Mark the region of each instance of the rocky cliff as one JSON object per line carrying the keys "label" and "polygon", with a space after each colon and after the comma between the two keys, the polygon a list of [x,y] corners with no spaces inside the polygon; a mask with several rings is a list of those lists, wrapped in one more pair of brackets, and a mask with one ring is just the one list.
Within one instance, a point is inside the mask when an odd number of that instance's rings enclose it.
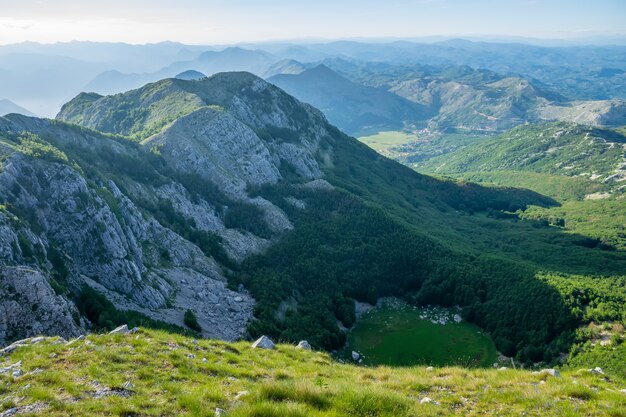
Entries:
{"label": "rocky cliff", "polygon": [[[86,285],[108,298],[119,310],[133,310],[159,321],[182,325],[185,310],[193,310],[205,336],[233,339],[243,336],[255,302],[246,292],[227,289],[224,276],[229,267],[262,250],[294,226],[282,210],[267,200],[247,193],[249,188],[285,181],[284,172],[304,183],[323,177],[316,156],[324,130],[323,117],[316,111],[295,101],[278,89],[245,73],[205,80],[201,94],[191,93],[187,81],[167,80],[120,97],[102,97],[82,94],[66,107],[59,117],[117,134],[143,134],[140,145],[122,137],[108,136],[62,123],[13,115],[0,120],[0,223],[0,242],[2,307],[6,313],[0,325],[0,343],[40,333],[75,334],[83,324],[70,300]],[[120,113],[109,109],[140,97],[128,113],[141,115],[131,124],[107,119],[106,115]],[[37,289],[27,300],[19,301],[25,281]],[[249,95],[264,95],[264,110],[252,106]],[[300,112],[294,121],[292,107]],[[181,111],[180,102],[189,105]],[[304,125],[321,127],[300,129]]]}

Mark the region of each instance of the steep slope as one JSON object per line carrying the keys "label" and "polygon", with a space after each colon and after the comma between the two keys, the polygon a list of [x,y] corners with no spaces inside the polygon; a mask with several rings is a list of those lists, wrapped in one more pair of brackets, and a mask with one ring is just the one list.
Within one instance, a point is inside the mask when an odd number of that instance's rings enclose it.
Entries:
{"label": "steep slope", "polygon": [[320,109],[328,117],[329,121],[349,134],[366,130],[388,130],[401,129],[406,125],[419,120],[424,120],[427,115],[424,107],[410,102],[383,90],[356,84],[344,78],[324,65],[320,65],[297,74],[282,74],[271,77],[267,80],[303,101],[311,104]]}
{"label": "steep slope", "polygon": [[[314,417],[353,416],[405,417],[418,415],[501,416],[541,416],[547,413],[562,416],[592,415],[601,417],[621,415],[626,395],[623,379],[608,371],[588,370],[588,365],[558,372],[505,369],[472,370],[457,368],[370,368],[338,363],[327,354],[300,349],[287,345],[278,345],[275,350],[252,349],[248,343],[227,343],[211,340],[199,340],[142,329],[130,335],[88,335],[85,340],[76,340],[68,345],[53,339],[18,348],[8,356],[0,357],[0,367],[15,365],[9,372],[0,373],[0,385],[4,391],[0,412],[9,415],[25,413],[56,417],[72,415],[109,416],[113,414],[158,416],[163,415],[192,416],[224,415],[239,417],[265,416]],[[24,375],[14,377],[9,374],[19,369]]]}
{"label": "steep slope", "polygon": [[[349,326],[354,320],[354,299],[372,301],[385,295],[401,296],[416,304],[461,305],[465,316],[488,331],[501,351],[528,361],[549,360],[568,349],[574,339],[572,331],[587,318],[579,317],[548,279],[540,279],[539,272],[594,274],[604,283],[620,273],[624,255],[579,245],[577,237],[507,218],[506,211],[556,204],[550,199],[524,190],[487,188],[426,177],[381,156],[329,125],[320,112],[249,73],[228,73],[199,81],[165,80],[119,96],[81,95],[64,107],[59,118],[126,137],[109,137],[55,123],[64,133],[39,135],[42,142],[58,144],[72,131],[91,139],[88,146],[62,146],[70,168],[76,163],[88,177],[98,173],[95,190],[114,183],[122,195],[140,208],[146,222],[154,221],[177,236],[171,243],[156,234],[134,240],[151,243],[158,257],[145,274],[124,279],[138,289],[117,288],[104,277],[94,277],[113,288],[95,287],[122,308],[118,292],[136,300],[153,288],[166,299],[172,299],[180,324],[186,287],[220,279],[168,251],[179,246],[188,255],[195,244],[200,252],[194,259],[211,264],[228,276],[230,288],[248,288],[255,300],[254,319],[248,327],[249,336],[265,333],[288,341],[306,337],[315,346],[332,349],[342,345],[345,335],[337,321]],[[223,291],[233,303],[199,301],[193,305],[206,333],[221,331],[227,319],[217,317],[220,308],[230,309],[243,302],[235,323],[245,324],[247,297]],[[123,266],[139,263],[127,259],[123,250],[104,256]],[[192,271],[171,278],[168,265]],[[35,126],[15,127],[13,131],[36,131],[40,123],[26,118]],[[118,158],[120,145],[138,158]],[[606,313],[611,317],[622,314],[618,307]],[[111,143],[111,150],[97,148],[98,143]],[[170,279],[150,278],[153,271]],[[88,159],[79,154],[93,148]],[[27,155],[41,155],[37,147]]]}
{"label": "steep slope", "polygon": [[[107,327],[115,324],[116,319],[107,316],[105,305],[98,305],[92,291],[103,294],[119,309],[139,311],[146,317],[182,326],[184,312],[188,309],[194,311],[205,334],[232,340],[241,336],[251,315],[252,301],[248,295],[227,290],[220,262],[228,265],[232,259],[263,247],[266,241],[239,227],[235,221],[227,226],[229,215],[243,210],[256,220],[254,208],[244,203],[236,203],[219,193],[212,184],[192,177],[178,178],[164,167],[165,163],[126,140],[117,140],[54,122],[13,116],[0,120],[3,169],[0,176],[3,213],[3,291],[20,296],[20,287],[9,285],[25,270],[30,271],[32,281],[43,287],[51,286],[58,295],[40,306],[41,311],[62,304],[63,298],[96,303],[80,311],[98,326]],[[31,335],[42,331],[27,320],[21,323],[7,308],[7,338],[1,341],[14,339],[15,332],[25,331]],[[74,331],[73,321],[69,321],[67,331]]]}

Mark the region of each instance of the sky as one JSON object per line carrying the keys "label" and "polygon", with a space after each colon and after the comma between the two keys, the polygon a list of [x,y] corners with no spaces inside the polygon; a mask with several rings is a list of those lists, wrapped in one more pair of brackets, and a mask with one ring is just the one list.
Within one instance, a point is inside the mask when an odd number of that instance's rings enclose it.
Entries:
{"label": "sky", "polygon": [[431,36],[504,36],[556,39],[566,39],[597,36],[626,36],[626,0],[15,0],[0,0],[0,44],[34,41],[48,43],[77,40],[148,43],[170,40],[193,44],[217,44],[282,40],[378,38],[415,38]]}

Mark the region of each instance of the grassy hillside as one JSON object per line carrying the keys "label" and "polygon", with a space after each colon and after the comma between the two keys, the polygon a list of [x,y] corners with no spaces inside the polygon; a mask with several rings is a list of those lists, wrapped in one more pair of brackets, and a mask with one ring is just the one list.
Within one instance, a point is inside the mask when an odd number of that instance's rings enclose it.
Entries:
{"label": "grassy hillside", "polygon": [[458,368],[438,368],[432,371],[424,367],[400,368],[380,367],[370,368],[338,363],[326,354],[300,350],[288,345],[280,345],[273,351],[253,349],[245,342],[230,344],[218,341],[200,340],[155,331],[141,330],[134,335],[91,335],[67,345],[51,339],[32,346],[19,348],[10,355],[0,358],[0,368],[17,363],[22,375],[12,377],[11,372],[0,373],[0,413],[20,412],[24,415],[73,416],[214,416],[219,407],[219,415],[256,417],[353,416],[392,417],[457,415],[464,416],[546,416],[624,416],[626,405],[625,381],[612,376],[596,375],[584,369],[566,371],[559,377],[519,370],[470,370]]}
{"label": "grassy hillside", "polygon": [[626,137],[612,130],[596,129],[579,125],[560,123],[529,125],[519,127],[497,137],[474,144],[438,158],[434,158],[421,164],[420,168],[425,171],[447,173],[484,172],[515,170],[589,178],[598,182],[607,181],[618,172],[623,162]]}

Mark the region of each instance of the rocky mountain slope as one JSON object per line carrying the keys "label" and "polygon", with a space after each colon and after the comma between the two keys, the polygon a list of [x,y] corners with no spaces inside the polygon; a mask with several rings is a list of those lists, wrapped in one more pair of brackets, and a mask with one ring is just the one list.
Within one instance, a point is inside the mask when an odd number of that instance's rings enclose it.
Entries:
{"label": "rocky mountain slope", "polygon": [[[381,156],[331,126],[319,111],[296,100],[278,88],[248,73],[224,73],[198,81],[167,79],[114,97],[83,93],[63,107],[57,122],[16,116],[1,119],[2,163],[0,186],[6,227],[3,231],[3,272],[26,268],[52,289],[45,306],[31,306],[36,324],[60,308],[73,322],[66,321],[66,335],[81,327],[109,328],[130,319],[163,327],[166,323],[202,329],[203,335],[228,339],[266,334],[286,341],[307,337],[313,346],[334,350],[345,341],[344,328],[354,321],[354,300],[371,301],[383,296],[401,296],[413,303],[463,306],[465,318],[488,330],[500,350],[526,361],[551,360],[574,342],[573,329],[592,318],[578,315],[568,299],[584,305],[590,301],[564,297],[540,271],[597,275],[605,283],[620,275],[623,255],[577,244],[580,238],[508,219],[502,212],[556,204],[553,200],[525,190],[488,188],[426,177]],[[18,337],[17,319],[7,321],[5,341]],[[7,278],[4,293],[20,295]],[[622,314],[618,307],[607,311],[607,318]]]}

